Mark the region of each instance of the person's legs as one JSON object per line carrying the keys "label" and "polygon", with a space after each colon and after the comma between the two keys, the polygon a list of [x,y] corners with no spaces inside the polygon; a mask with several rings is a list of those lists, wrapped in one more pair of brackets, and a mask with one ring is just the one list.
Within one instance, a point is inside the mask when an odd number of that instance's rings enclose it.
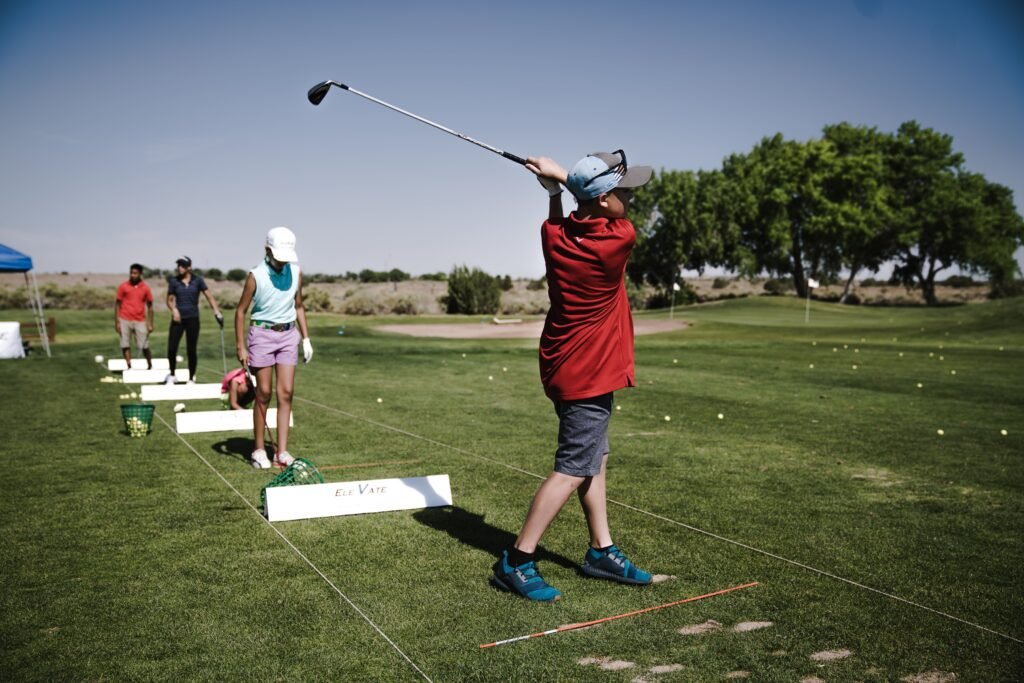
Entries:
{"label": "person's legs", "polygon": [[273,367],[253,368],[256,381],[256,389],[255,394],[253,415],[254,431],[254,450],[265,450],[265,436],[266,416],[272,391],[273,373]]}
{"label": "person's legs", "polygon": [[585,515],[590,535],[590,545],[594,548],[603,548],[613,545],[608,522],[607,513],[606,486],[606,468],[608,456],[606,452],[602,459],[601,470],[599,474],[586,479],[577,490],[578,496]]}
{"label": "person's legs", "polygon": [[197,347],[200,329],[200,319],[198,317],[184,320],[187,345],[187,353],[189,373],[189,379],[194,381],[197,370]]}
{"label": "person's legs", "polygon": [[148,369],[152,370],[152,355],[149,346],[149,331],[145,322],[141,321],[134,324],[134,331],[137,347],[147,361]]}
{"label": "person's legs", "polygon": [[119,318],[120,329],[119,338],[122,354],[127,363],[129,369],[131,366],[131,351],[130,347],[131,337],[131,333],[130,322]]}
{"label": "person's legs", "polygon": [[288,452],[289,424],[291,413],[296,369],[295,365],[279,365],[276,368],[277,385],[276,389],[277,407],[277,437],[278,455]]}
{"label": "person's legs", "polygon": [[176,369],[176,359],[181,338],[185,330],[184,326],[179,322],[172,321],[168,333],[168,346],[167,357],[169,365],[170,375],[174,376]]}
{"label": "person's legs", "polygon": [[539,488],[532,502],[522,529],[513,547],[526,554],[534,554],[541,539],[548,527],[558,514],[573,492],[580,488],[586,479],[556,472],[552,472]]}

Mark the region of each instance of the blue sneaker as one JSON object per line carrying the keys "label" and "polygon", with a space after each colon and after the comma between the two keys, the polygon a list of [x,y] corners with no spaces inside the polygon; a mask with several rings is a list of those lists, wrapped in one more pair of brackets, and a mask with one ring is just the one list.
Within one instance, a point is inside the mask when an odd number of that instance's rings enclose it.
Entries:
{"label": "blue sneaker", "polygon": [[581,568],[584,574],[591,577],[606,579],[628,584],[643,585],[651,583],[653,575],[633,565],[622,551],[613,545],[606,552],[589,547]]}
{"label": "blue sneaker", "polygon": [[550,602],[557,601],[561,594],[559,590],[549,585],[541,576],[537,569],[535,562],[531,561],[517,567],[511,566],[508,561],[508,551],[506,550],[494,566],[494,574],[491,578],[491,583],[503,590],[516,593],[529,600],[544,602]]}

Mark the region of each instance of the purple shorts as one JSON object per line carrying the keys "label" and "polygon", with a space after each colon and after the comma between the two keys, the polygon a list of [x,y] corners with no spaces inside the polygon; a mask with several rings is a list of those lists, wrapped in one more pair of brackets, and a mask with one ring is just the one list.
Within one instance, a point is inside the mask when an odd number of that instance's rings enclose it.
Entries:
{"label": "purple shorts", "polygon": [[247,341],[250,366],[256,368],[270,367],[276,365],[283,365],[298,366],[298,347],[300,340],[298,329],[294,326],[288,330],[280,332],[257,326],[250,326]]}

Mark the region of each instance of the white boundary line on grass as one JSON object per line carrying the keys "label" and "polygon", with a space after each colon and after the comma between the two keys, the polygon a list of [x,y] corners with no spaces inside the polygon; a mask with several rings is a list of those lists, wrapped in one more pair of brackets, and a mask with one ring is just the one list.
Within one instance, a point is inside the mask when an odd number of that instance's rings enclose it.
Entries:
{"label": "white boundary line on grass", "polygon": [[[1015,637],[899,596],[784,557],[704,530],[616,500],[608,497],[608,502],[640,514],[654,518],[763,555],[848,584],[961,623],[1014,642],[1024,644],[1024,640]],[[491,463],[543,481],[545,477],[521,468],[448,444],[395,427],[308,399],[296,397],[292,400],[306,403],[407,436]]]}
{"label": "white boundary line on grass", "polygon": [[155,416],[205,464],[241,500],[271,529],[318,575],[391,646],[427,683],[434,683],[413,661],[409,656],[405,654],[391,638],[374,622],[346,595],[307,557],[273,524],[269,522],[249,500],[244,496],[205,458],[181,435],[177,433],[163,417],[154,412]]}

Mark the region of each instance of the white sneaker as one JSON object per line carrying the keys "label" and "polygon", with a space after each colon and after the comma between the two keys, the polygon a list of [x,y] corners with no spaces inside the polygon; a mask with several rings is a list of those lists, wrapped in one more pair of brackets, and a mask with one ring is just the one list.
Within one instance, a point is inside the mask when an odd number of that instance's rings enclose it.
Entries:
{"label": "white sneaker", "polygon": [[252,466],[257,469],[267,469],[271,468],[271,464],[267,456],[265,449],[258,449],[253,451],[251,458]]}
{"label": "white sneaker", "polygon": [[186,384],[189,385],[194,385],[195,383],[195,382],[194,378],[191,378],[187,380]]}
{"label": "white sneaker", "polygon": [[164,383],[166,385],[172,385],[176,384],[176,379],[175,374],[171,373],[166,376]]}
{"label": "white sneaker", "polygon": [[286,450],[275,455],[274,464],[275,464],[281,467],[287,467],[294,462],[295,458],[290,454]]}

